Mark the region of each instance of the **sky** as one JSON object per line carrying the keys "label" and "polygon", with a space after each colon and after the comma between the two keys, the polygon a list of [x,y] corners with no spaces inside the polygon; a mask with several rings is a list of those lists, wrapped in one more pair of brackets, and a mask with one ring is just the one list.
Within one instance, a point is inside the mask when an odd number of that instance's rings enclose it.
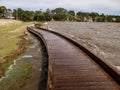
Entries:
{"label": "sky", "polygon": [[22,8],[26,10],[41,10],[39,9],[46,10],[47,8],[52,9],[56,9],[54,8],[62,7],[68,10],[74,10],[76,12],[80,11],[87,12],[97,12],[101,14],[102,13],[110,15],[120,15],[120,0],[0,0],[0,6],[6,6],[6,7],[11,9]]}

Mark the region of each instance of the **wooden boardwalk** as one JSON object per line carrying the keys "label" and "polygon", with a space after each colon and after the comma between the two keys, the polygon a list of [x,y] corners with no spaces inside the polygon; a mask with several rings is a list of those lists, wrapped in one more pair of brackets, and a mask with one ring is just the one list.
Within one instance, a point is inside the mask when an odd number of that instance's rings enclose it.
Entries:
{"label": "wooden boardwalk", "polygon": [[45,42],[48,50],[49,59],[48,64],[49,62],[48,77],[47,90],[120,90],[120,87],[105,71],[88,56],[71,42],[67,40],[62,37],[44,30],[36,29],[35,27],[31,27],[31,30],[34,34],[34,31],[38,33],[38,37],[42,35],[42,39],[43,37]]}

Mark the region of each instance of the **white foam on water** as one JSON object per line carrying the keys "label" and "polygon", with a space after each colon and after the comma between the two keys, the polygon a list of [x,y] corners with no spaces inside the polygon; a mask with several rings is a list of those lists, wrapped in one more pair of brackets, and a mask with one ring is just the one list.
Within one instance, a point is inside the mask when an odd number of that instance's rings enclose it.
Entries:
{"label": "white foam on water", "polygon": [[120,70],[120,66],[116,66],[117,69]]}
{"label": "white foam on water", "polygon": [[34,56],[31,55],[25,55],[21,57],[25,58],[30,58]]}
{"label": "white foam on water", "polygon": [[102,32],[98,31],[97,34],[100,34]]}
{"label": "white foam on water", "polygon": [[80,38],[76,37],[77,40],[80,40]]}
{"label": "white foam on water", "polygon": [[40,50],[41,49],[36,50],[39,52]]}
{"label": "white foam on water", "polygon": [[54,31],[56,31],[51,28],[48,29]]}
{"label": "white foam on water", "polygon": [[30,48],[34,48],[39,44],[34,44],[36,45],[30,46]]}
{"label": "white foam on water", "polygon": [[100,55],[105,55],[106,53],[102,51],[100,51]]}
{"label": "white foam on water", "polygon": [[9,72],[12,70],[14,65],[16,65],[16,61],[18,60],[14,60],[14,63],[13,64],[9,66],[8,70],[5,72],[5,77],[4,75],[1,79],[0,77],[0,82],[9,76]]}
{"label": "white foam on water", "polygon": [[72,35],[70,36],[73,38],[76,36]]}

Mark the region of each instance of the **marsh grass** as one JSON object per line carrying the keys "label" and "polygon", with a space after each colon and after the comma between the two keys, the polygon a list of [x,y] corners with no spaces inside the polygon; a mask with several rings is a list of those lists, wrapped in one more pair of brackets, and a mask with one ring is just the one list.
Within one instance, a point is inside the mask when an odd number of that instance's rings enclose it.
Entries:
{"label": "marsh grass", "polygon": [[20,63],[16,66],[14,66],[14,68],[9,72],[7,73],[9,73],[8,78],[4,78],[2,81],[1,83],[0,81],[0,89],[3,90],[17,90],[26,83],[31,74],[31,68],[32,70],[31,65],[29,62],[18,62]]}

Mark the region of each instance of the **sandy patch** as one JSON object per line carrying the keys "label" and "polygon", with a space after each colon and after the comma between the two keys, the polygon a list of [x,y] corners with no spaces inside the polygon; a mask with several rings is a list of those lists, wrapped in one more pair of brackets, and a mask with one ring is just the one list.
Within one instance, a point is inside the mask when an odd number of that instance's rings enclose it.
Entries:
{"label": "sandy patch", "polygon": [[7,24],[8,26],[8,24],[17,23],[21,23],[21,21],[14,20],[8,19],[0,19],[0,25],[2,25],[2,26]]}

